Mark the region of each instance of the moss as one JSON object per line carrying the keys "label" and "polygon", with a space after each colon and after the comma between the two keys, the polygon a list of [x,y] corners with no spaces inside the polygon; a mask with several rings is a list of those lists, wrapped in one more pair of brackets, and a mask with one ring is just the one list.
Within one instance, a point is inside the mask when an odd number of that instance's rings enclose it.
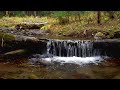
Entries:
{"label": "moss", "polygon": [[15,36],[10,34],[5,34],[7,33],[0,32],[0,40],[3,38],[4,41],[10,41],[15,40]]}
{"label": "moss", "polygon": [[104,34],[102,32],[98,32],[98,34],[97,32],[95,36],[98,37],[104,37]]}

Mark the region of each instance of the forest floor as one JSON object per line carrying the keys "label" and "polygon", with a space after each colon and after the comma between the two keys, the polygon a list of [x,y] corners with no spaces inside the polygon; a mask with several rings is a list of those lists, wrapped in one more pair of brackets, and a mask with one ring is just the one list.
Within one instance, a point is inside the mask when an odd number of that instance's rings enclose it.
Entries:
{"label": "forest floor", "polygon": [[[2,17],[0,20],[0,28],[4,28],[2,27],[8,28],[13,30],[15,29],[15,25],[19,24],[23,22],[37,22],[44,21],[48,23],[48,24],[42,27],[41,30],[45,31],[45,32],[50,34],[51,35],[55,35],[72,37],[87,38],[93,38],[96,33],[98,32],[102,32],[105,36],[108,35],[107,39],[108,38],[120,38],[120,20],[115,18],[114,20],[102,21],[101,20],[101,24],[96,24],[98,23],[94,20],[88,23],[89,22],[85,19],[84,19],[80,21],[70,21],[70,23],[63,25],[61,25],[59,24],[57,19],[49,17],[43,17],[39,18],[38,16],[38,18],[32,17]],[[116,33],[117,31],[117,37],[114,37]]]}

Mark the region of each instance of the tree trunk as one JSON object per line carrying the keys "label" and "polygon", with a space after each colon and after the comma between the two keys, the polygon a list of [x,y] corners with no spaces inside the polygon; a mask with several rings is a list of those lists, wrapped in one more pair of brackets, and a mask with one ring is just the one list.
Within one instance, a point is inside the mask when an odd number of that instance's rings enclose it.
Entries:
{"label": "tree trunk", "polygon": [[101,17],[100,13],[101,15],[100,11],[97,11],[97,23],[100,24],[101,23],[100,20],[101,22],[100,18]]}
{"label": "tree trunk", "polygon": [[8,16],[9,16],[9,10],[8,12],[7,10],[5,15]]}
{"label": "tree trunk", "polygon": [[35,18],[37,14],[35,10],[34,12],[34,16]]}

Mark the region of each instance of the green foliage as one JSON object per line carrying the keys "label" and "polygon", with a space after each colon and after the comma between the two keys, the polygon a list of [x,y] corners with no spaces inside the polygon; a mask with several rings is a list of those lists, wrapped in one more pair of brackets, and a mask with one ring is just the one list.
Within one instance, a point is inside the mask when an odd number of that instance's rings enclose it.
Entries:
{"label": "green foliage", "polygon": [[70,16],[70,15],[69,11],[58,11],[54,12],[55,13],[51,16],[58,18],[67,17],[65,16]]}
{"label": "green foliage", "polygon": [[85,11],[54,11],[52,14],[53,17],[60,18],[60,17],[63,18],[69,16],[81,14],[79,15],[83,15],[89,13]]}
{"label": "green foliage", "polygon": [[14,14],[14,16],[22,17],[25,16],[25,12],[23,11],[15,11]]}

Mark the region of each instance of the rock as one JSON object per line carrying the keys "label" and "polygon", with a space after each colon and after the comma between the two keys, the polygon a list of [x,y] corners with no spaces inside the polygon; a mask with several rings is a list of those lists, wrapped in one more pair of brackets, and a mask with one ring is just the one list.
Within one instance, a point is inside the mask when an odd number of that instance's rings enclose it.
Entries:
{"label": "rock", "polygon": [[15,36],[14,35],[2,32],[0,32],[0,40],[4,39],[2,40],[6,41],[10,41],[15,40]]}
{"label": "rock", "polygon": [[45,66],[49,66],[53,65],[53,62],[44,60],[41,58],[30,58],[29,61],[31,64],[36,65]]}
{"label": "rock", "polygon": [[15,38],[16,36],[15,40],[18,41],[38,41],[40,40],[35,37],[24,36],[20,35],[16,35]]}
{"label": "rock", "polygon": [[105,37],[105,35],[101,32],[97,32],[94,37],[96,39],[104,39]]}

